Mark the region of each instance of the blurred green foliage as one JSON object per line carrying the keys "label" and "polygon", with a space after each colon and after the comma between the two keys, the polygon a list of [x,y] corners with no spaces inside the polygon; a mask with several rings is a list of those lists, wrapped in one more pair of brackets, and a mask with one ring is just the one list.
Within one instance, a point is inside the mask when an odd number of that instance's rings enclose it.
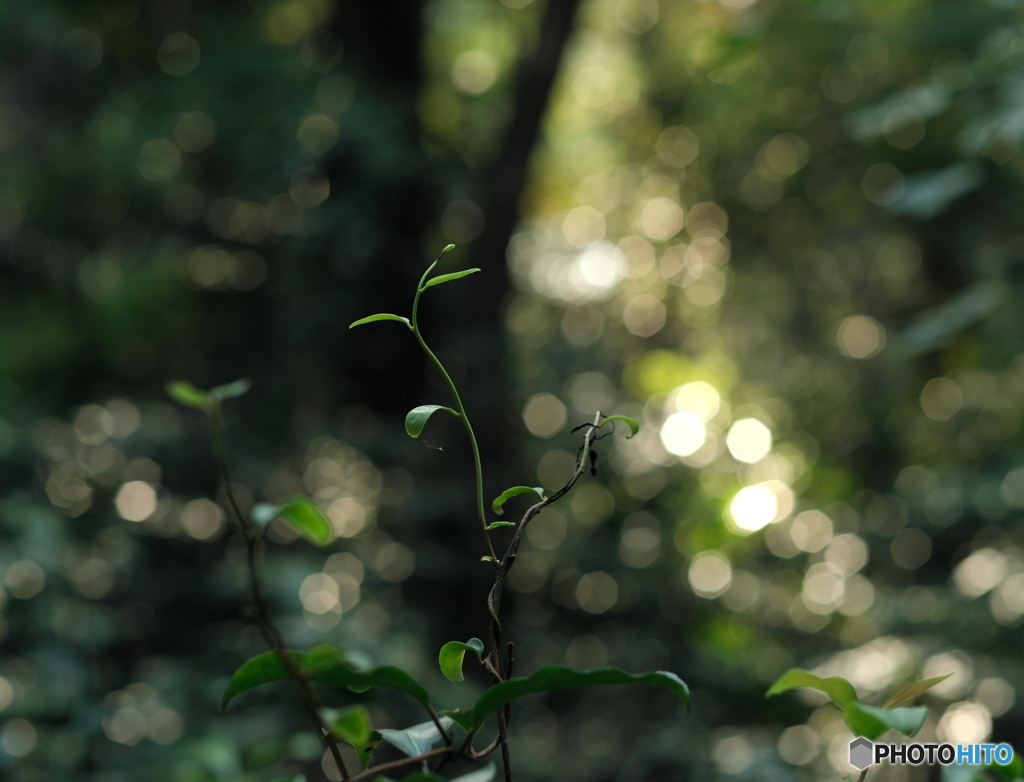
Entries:
{"label": "blurred green foliage", "polygon": [[[829,779],[847,773],[843,714],[822,700],[762,696],[788,667],[847,677],[866,700],[879,703],[903,680],[954,673],[922,698],[930,713],[919,739],[1023,741],[1021,632],[1024,616],[1021,255],[1024,12],[1016,1],[594,0],[581,4],[507,258],[474,259],[484,272],[439,290],[422,317],[456,382],[470,381],[465,403],[506,413],[479,426],[490,498],[508,486],[563,483],[577,444],[567,431],[600,409],[640,420],[638,436],[599,448],[598,475],[533,523],[510,583],[517,668],[525,674],[549,663],[675,670],[693,687],[693,713],[683,720],[671,699],[623,691],[552,694],[512,712],[513,756],[524,780]],[[443,641],[483,634],[486,581],[473,522],[470,460],[454,420],[430,420],[427,447],[402,432],[405,410],[442,399],[443,387],[406,339],[350,334],[347,324],[369,311],[406,311],[429,249],[454,241],[465,254],[490,218],[481,211],[482,174],[500,153],[519,57],[537,41],[540,0],[407,0],[384,9],[317,0],[46,2],[0,6],[0,571],[3,587],[0,704],[0,776],[13,780],[267,780],[302,773],[319,780],[322,749],[305,727],[298,698],[283,684],[221,717],[219,695],[241,661],[266,649],[246,617],[244,547],[228,532],[201,424],[166,401],[164,383],[178,377],[205,388],[246,375],[255,385],[225,421],[234,475],[247,504],[311,494],[330,518],[338,542],[319,552],[273,521],[264,569],[283,631],[297,648],[330,641],[407,669],[453,699],[484,680],[448,684],[434,662]],[[366,703],[374,727],[404,728],[421,719],[387,696],[331,701]],[[504,378],[478,373],[505,338]],[[906,769],[900,779],[927,779],[926,769]]]}

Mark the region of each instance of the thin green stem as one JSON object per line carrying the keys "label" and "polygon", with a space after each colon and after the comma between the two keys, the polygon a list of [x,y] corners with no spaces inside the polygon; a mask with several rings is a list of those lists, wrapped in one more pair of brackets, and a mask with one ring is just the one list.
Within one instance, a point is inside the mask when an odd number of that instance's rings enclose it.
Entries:
{"label": "thin green stem", "polygon": [[331,725],[325,718],[322,704],[310,685],[308,678],[288,652],[282,636],[272,619],[262,588],[258,572],[256,548],[259,540],[259,534],[246,519],[238,503],[231,485],[223,439],[218,402],[207,410],[211,433],[211,448],[222,486],[233,516],[241,531],[247,547],[247,558],[250,586],[255,607],[256,618],[267,641],[290,676],[300,688],[306,702],[307,708],[318,727],[318,734],[327,746],[344,781],[350,778]]}
{"label": "thin green stem", "polygon": [[497,557],[487,527],[483,490],[482,462],[476,437],[456,386],[443,365],[426,343],[419,329],[417,319],[419,301],[427,279],[438,263],[438,258],[427,269],[418,283],[412,309],[411,328],[419,344],[442,375],[454,400],[457,411],[465,427],[470,443],[474,460],[477,506],[477,513],[489,555],[497,568]]}
{"label": "thin green stem", "polygon": [[869,769],[864,769],[861,774],[858,780],[858,782],[864,782],[867,776],[868,772]]}

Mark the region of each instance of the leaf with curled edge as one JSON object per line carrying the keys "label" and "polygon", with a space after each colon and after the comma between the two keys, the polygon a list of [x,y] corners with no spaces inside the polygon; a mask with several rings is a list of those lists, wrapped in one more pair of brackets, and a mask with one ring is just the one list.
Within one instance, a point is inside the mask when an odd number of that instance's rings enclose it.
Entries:
{"label": "leaf with curled edge", "polygon": [[542,499],[544,499],[543,487],[536,487],[517,486],[508,489],[492,501],[492,511],[498,515],[503,515],[503,505],[511,498],[518,495],[532,492],[537,494]]}
{"label": "leaf with curled edge", "polygon": [[412,437],[419,437],[429,418],[438,410],[443,410],[448,412],[457,417],[461,417],[459,413],[453,409],[442,405],[422,405],[410,410],[406,417],[405,424],[407,434]]}
{"label": "leaf with curled edge", "polygon": [[630,439],[638,433],[639,429],[639,425],[637,421],[629,417],[621,415],[614,415],[605,418],[598,428],[602,427],[605,423],[617,421],[621,421],[627,424],[632,433],[625,439]]}
{"label": "leaf with curled edge", "polygon": [[463,669],[464,656],[467,651],[474,651],[480,659],[484,650],[484,643],[479,638],[472,638],[465,642],[452,641],[443,645],[439,653],[439,666],[443,674],[449,681],[460,682],[464,680]]}

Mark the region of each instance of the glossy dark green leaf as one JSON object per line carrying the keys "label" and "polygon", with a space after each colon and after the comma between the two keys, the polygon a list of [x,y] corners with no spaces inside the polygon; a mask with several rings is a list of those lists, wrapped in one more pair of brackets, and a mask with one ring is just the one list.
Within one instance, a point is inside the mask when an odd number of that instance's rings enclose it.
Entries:
{"label": "glossy dark green leaf", "polygon": [[513,678],[492,686],[483,693],[465,719],[460,714],[458,719],[450,711],[445,714],[468,730],[476,730],[489,715],[503,705],[524,696],[547,691],[592,686],[639,684],[659,686],[667,689],[678,697],[689,707],[689,691],[687,685],[675,674],[662,671],[655,671],[638,674],[631,674],[616,668],[608,667],[590,671],[580,670],[563,665],[547,665],[527,677]]}
{"label": "glossy dark green leaf", "polygon": [[625,439],[630,439],[638,433],[639,429],[639,424],[633,419],[629,417],[620,415],[614,415],[606,418],[602,421],[601,426],[608,422],[621,421],[627,424],[631,431],[631,434]]}
{"label": "glossy dark green leaf", "polygon": [[919,681],[912,684],[907,687],[892,698],[884,705],[884,709],[891,709],[901,705],[924,693],[928,690],[951,676],[952,674],[945,675],[931,678]]}
{"label": "glossy dark green leaf", "polygon": [[879,738],[890,729],[894,729],[907,736],[915,736],[927,718],[927,708],[923,706],[906,708],[884,709],[865,705],[855,701],[846,705],[843,709],[847,721],[854,733],[872,740]]}
{"label": "glossy dark green leaf", "polygon": [[774,696],[795,688],[805,687],[818,690],[826,694],[836,706],[843,710],[847,704],[857,702],[855,690],[849,682],[840,677],[833,677],[823,678],[802,669],[791,669],[778,678],[767,692],[766,697]]}
{"label": "glossy dark green leaf", "polygon": [[357,748],[366,746],[369,741],[373,732],[368,711],[363,705],[355,705],[342,709],[333,711],[328,714],[328,719],[336,736]]}
{"label": "glossy dark green leaf", "polygon": [[483,656],[484,644],[480,639],[472,638],[465,643],[453,641],[443,645],[439,653],[439,666],[444,676],[452,682],[460,682],[464,680],[463,670],[462,670],[465,653],[469,651],[475,652],[479,658]]}
{"label": "glossy dark green leaf", "polygon": [[245,377],[234,382],[213,388],[208,393],[209,397],[215,400],[220,401],[240,396],[248,392],[251,388],[251,382]]}
{"label": "glossy dark green leaf", "polygon": [[411,410],[406,416],[405,425],[407,433],[412,437],[418,437],[422,431],[426,423],[433,413],[439,410],[444,410],[459,418],[459,413],[451,408],[439,405],[422,405]]}
{"label": "glossy dark green leaf", "polygon": [[534,487],[518,486],[506,490],[492,502],[492,511],[499,515],[503,514],[503,505],[511,498],[515,496],[527,493],[536,493],[542,500],[544,497],[542,487]]}
{"label": "glossy dark green leaf", "polygon": [[172,381],[166,385],[166,391],[170,397],[181,404],[199,409],[206,409],[209,405],[211,400],[208,394],[187,381]]}
{"label": "glossy dark green leaf", "polygon": [[434,286],[465,277],[480,270],[478,267],[461,271],[445,274],[431,279],[424,284],[423,290]]}
{"label": "glossy dark green leaf", "polygon": [[358,326],[374,322],[383,321],[398,321],[404,323],[408,328],[412,328],[409,319],[404,317],[388,313],[379,313],[358,320],[350,324],[349,329]]}
{"label": "glossy dark green leaf", "polygon": [[[350,689],[380,687],[399,690],[407,693],[424,706],[429,706],[429,696],[425,689],[401,669],[391,666],[363,668],[360,659],[336,647],[321,644],[308,652],[288,652],[311,681],[327,685],[345,687]],[[226,708],[232,699],[260,685],[290,678],[276,651],[272,651],[251,658],[236,671],[224,693],[221,707]]]}
{"label": "glossy dark green leaf", "polygon": [[[407,755],[412,757],[426,753],[442,738],[437,726],[432,720],[402,730],[384,729],[379,731],[384,740]],[[452,719],[442,716],[440,720],[442,727],[446,729],[452,724]]]}
{"label": "glossy dark green leaf", "polygon": [[320,546],[326,545],[332,538],[332,527],[317,504],[307,497],[296,496],[285,501],[278,509],[278,514],[309,541],[315,545]]}
{"label": "glossy dark green leaf", "polygon": [[488,531],[503,527],[514,527],[518,525],[514,522],[504,521],[494,521],[489,524],[486,528]]}

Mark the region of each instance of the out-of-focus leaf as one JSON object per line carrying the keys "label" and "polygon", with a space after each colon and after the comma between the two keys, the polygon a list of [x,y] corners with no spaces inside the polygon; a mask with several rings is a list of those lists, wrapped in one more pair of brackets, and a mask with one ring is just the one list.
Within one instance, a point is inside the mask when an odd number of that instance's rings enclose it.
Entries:
{"label": "out-of-focus leaf", "polygon": [[503,505],[511,498],[518,495],[531,492],[535,493],[542,499],[544,498],[543,487],[534,487],[518,486],[506,490],[492,502],[492,511],[499,515],[503,514]]}
{"label": "out-of-focus leaf", "polygon": [[603,426],[605,423],[617,421],[622,421],[627,424],[631,431],[631,434],[625,439],[630,439],[638,433],[639,429],[639,424],[633,419],[629,417],[620,415],[615,415],[607,417],[603,420],[600,426]]}
{"label": "out-of-focus leaf", "polygon": [[766,697],[774,696],[795,688],[804,687],[818,690],[826,694],[835,705],[842,709],[848,704],[857,702],[855,690],[849,682],[840,677],[833,677],[823,678],[802,669],[791,669],[778,678],[767,692]]}
{"label": "out-of-focus leaf", "polygon": [[993,760],[986,768],[986,771],[1001,782],[1018,782],[1018,780],[1024,779],[1024,759],[1021,758],[1019,752],[1015,751],[1011,760],[1007,765],[1002,765]]}
{"label": "out-of-focus leaf", "polygon": [[942,782],[988,782],[982,774],[986,767],[978,765],[956,764],[951,764],[942,768]]}
{"label": "out-of-focus leaf", "polygon": [[480,271],[479,267],[466,270],[445,274],[431,279],[423,285],[423,290],[441,284],[462,278],[476,272]]}
{"label": "out-of-focus leaf", "polygon": [[512,678],[488,688],[480,697],[466,719],[459,713],[444,712],[467,730],[476,730],[489,715],[503,705],[526,695],[554,690],[591,686],[634,684],[656,685],[665,688],[678,697],[689,707],[689,691],[687,685],[672,672],[655,671],[638,674],[630,674],[620,669],[609,667],[588,671],[575,669],[565,665],[548,665],[539,669],[528,677]]}
{"label": "out-of-focus leaf", "polygon": [[273,519],[278,517],[279,513],[278,506],[268,503],[257,503],[252,508],[250,512],[250,516],[254,522],[262,526],[269,524]]}
{"label": "out-of-focus leaf", "polygon": [[480,639],[472,638],[465,643],[453,641],[444,644],[439,653],[439,666],[444,676],[452,682],[460,682],[464,680],[463,670],[462,670],[465,653],[469,651],[475,652],[479,658],[483,655],[484,645]]}
{"label": "out-of-focus leaf", "polygon": [[306,782],[307,778],[305,774],[301,774],[294,777],[288,778],[281,778],[273,782]]}
{"label": "out-of-focus leaf", "polygon": [[332,527],[317,504],[307,497],[297,496],[285,501],[278,509],[278,514],[309,541],[315,545],[322,546],[330,541],[332,534]]}
{"label": "out-of-focus leaf", "polygon": [[947,344],[969,327],[989,314],[1002,299],[1002,289],[993,281],[983,280],[950,299],[943,305],[929,312],[894,338],[888,351],[892,360],[903,361],[930,352]]}
{"label": "out-of-focus leaf", "polygon": [[890,132],[912,121],[926,120],[943,112],[948,107],[950,96],[948,89],[939,82],[934,81],[902,92],[875,105],[854,112],[846,116],[843,123],[848,131],[858,140],[864,142],[870,141],[881,135],[884,128]]}
{"label": "out-of-focus leaf", "polygon": [[874,741],[890,729],[894,729],[908,736],[916,735],[927,718],[927,708],[923,706],[919,707],[885,709],[868,706],[855,701],[846,705],[843,709],[848,723],[856,734]]}
{"label": "out-of-focus leaf", "polygon": [[212,389],[208,392],[210,398],[219,401],[240,396],[248,392],[251,388],[251,383],[247,378],[242,378],[231,383],[216,387]]}
{"label": "out-of-focus leaf", "polygon": [[329,713],[328,718],[335,735],[357,748],[366,745],[369,741],[373,731],[371,725],[368,711],[363,705],[355,705]]}
{"label": "out-of-focus leaf", "polygon": [[943,212],[957,199],[981,185],[984,180],[983,172],[977,164],[968,162],[956,164],[940,170],[916,173],[905,178],[903,192],[888,209],[898,214],[907,214],[925,220],[935,217]]}
{"label": "out-of-focus leaf", "polygon": [[444,410],[459,418],[459,413],[451,408],[439,405],[422,405],[411,410],[406,416],[405,425],[407,433],[412,437],[418,437],[422,431],[426,423],[433,413],[439,410]]}
{"label": "out-of-focus leaf", "polygon": [[883,708],[887,709],[891,709],[901,705],[915,698],[951,676],[953,674],[946,674],[946,675],[930,678],[913,683],[901,691],[887,702]]}
{"label": "out-of-focus leaf", "polygon": [[[428,752],[441,738],[441,733],[433,721],[428,721],[403,730],[383,729],[379,731],[383,739],[407,755],[413,757]],[[446,730],[453,722],[450,718],[440,717],[441,726]]]}
{"label": "out-of-focus leaf", "polygon": [[176,401],[182,404],[199,409],[205,409],[210,403],[210,398],[208,394],[187,381],[173,381],[167,384],[166,389],[169,396]]}
{"label": "out-of-focus leaf", "polygon": [[[372,687],[381,687],[399,690],[407,693],[424,706],[429,706],[429,696],[426,690],[409,675],[400,669],[392,666],[382,666],[366,669],[357,668],[359,661],[343,650],[322,644],[307,652],[287,652],[311,681],[322,684],[365,690]],[[275,650],[251,658],[237,670],[226,688],[222,701],[222,708],[226,708],[230,701],[239,695],[263,684],[290,678],[287,671]]]}
{"label": "out-of-focus leaf", "polygon": [[483,768],[461,776],[451,782],[490,782],[496,777],[496,766],[492,763]]}
{"label": "out-of-focus leaf", "polygon": [[368,768],[372,758],[372,754],[376,748],[384,739],[379,732],[375,730],[371,732],[367,742],[363,745],[355,747],[360,764],[363,769]]}
{"label": "out-of-focus leaf", "polygon": [[358,326],[374,322],[383,321],[398,321],[404,323],[408,328],[412,328],[409,319],[404,317],[388,313],[379,313],[358,320],[350,324],[349,329]]}

